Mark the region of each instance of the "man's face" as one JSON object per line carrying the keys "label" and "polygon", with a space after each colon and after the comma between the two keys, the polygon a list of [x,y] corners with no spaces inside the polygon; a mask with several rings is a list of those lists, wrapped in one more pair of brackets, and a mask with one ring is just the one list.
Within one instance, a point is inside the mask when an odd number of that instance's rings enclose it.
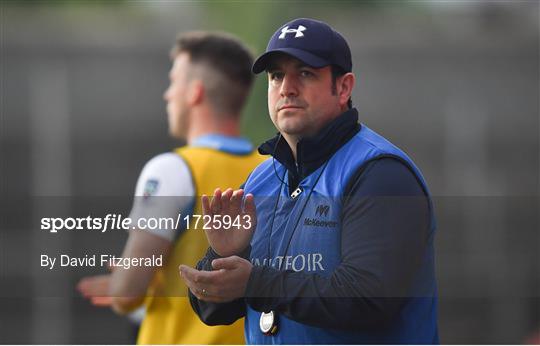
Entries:
{"label": "man's face", "polygon": [[341,113],[338,96],[332,93],[332,80],[331,67],[315,68],[310,67],[301,61],[288,55],[282,54],[276,54],[269,63],[268,74],[268,105],[270,117],[278,130],[283,134],[299,138],[313,136],[325,125]]}
{"label": "man's face", "polygon": [[167,107],[169,132],[173,137],[185,139],[189,125],[189,107],[186,98],[188,82],[187,74],[190,63],[190,59],[188,53],[179,53],[175,59],[172,67],[169,73],[170,84],[164,95],[164,98],[167,103]]}

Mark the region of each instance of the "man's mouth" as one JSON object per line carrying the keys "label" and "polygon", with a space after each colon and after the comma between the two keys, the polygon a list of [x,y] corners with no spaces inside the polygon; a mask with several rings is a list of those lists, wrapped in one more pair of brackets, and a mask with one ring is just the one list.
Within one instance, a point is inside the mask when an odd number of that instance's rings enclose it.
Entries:
{"label": "man's mouth", "polygon": [[302,107],[295,105],[284,105],[278,108],[280,109],[277,110],[292,109],[301,109]]}

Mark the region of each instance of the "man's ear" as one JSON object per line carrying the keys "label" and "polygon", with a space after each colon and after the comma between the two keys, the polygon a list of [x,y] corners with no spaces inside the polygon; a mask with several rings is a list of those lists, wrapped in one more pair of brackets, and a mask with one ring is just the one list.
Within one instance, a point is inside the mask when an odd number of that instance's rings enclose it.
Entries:
{"label": "man's ear", "polygon": [[353,89],[355,84],[355,75],[351,72],[349,72],[338,78],[338,85],[339,85],[338,89],[339,101],[340,105],[347,105],[347,103],[352,94]]}
{"label": "man's ear", "polygon": [[189,85],[187,91],[187,102],[189,106],[193,106],[202,103],[204,99],[205,95],[205,89],[203,84],[201,80],[195,79],[189,83]]}

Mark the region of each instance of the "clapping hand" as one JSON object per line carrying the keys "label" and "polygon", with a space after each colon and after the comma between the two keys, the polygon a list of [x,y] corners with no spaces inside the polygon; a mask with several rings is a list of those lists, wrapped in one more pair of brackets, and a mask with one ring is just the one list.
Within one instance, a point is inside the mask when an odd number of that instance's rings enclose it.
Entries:
{"label": "clapping hand", "polygon": [[226,257],[239,254],[248,246],[256,226],[256,210],[253,195],[248,194],[243,198],[245,192],[241,189],[237,190],[227,189],[223,194],[219,188],[214,191],[212,200],[206,195],[202,195],[202,207],[205,217],[210,216],[212,221],[205,230],[208,241],[213,250],[222,257]]}

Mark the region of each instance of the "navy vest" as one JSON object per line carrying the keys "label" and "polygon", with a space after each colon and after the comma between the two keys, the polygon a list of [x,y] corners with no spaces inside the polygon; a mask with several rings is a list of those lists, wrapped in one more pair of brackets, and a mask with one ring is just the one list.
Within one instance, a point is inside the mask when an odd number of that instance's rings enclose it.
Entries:
{"label": "navy vest", "polygon": [[272,266],[278,269],[300,271],[329,277],[340,262],[340,229],[343,191],[351,178],[366,162],[379,157],[388,156],[398,158],[408,166],[415,174],[429,200],[431,218],[429,243],[420,268],[413,281],[414,297],[409,298],[392,324],[382,332],[369,330],[347,331],[309,326],[289,319],[279,313],[279,331],[268,337],[259,330],[260,313],[247,306],[245,325],[246,340],[248,344],[394,344],[428,344],[438,343],[436,286],[434,268],[433,236],[436,225],[429,191],[420,171],[406,154],[377,133],[362,125],[361,130],[335,153],[328,161],[300,182],[299,187],[304,191],[297,197],[292,199],[284,182],[288,181],[287,172],[284,166],[272,159],[266,160],[253,171],[245,185],[245,191],[255,196],[258,224],[251,243],[251,260],[254,265]]}

